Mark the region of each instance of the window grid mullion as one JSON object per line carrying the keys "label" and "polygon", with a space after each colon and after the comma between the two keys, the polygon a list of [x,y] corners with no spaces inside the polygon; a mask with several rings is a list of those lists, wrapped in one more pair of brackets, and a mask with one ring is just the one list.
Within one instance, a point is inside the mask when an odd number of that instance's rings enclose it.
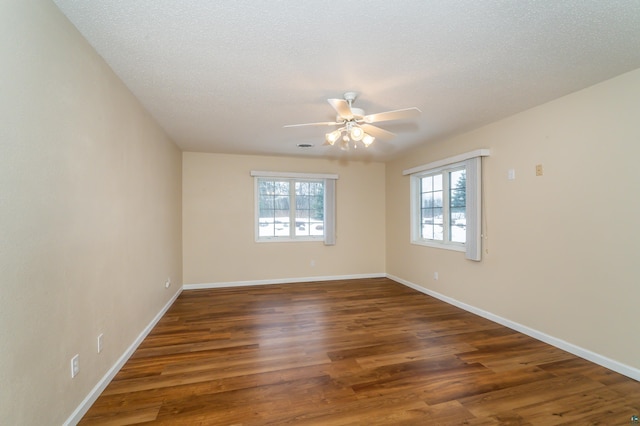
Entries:
{"label": "window grid mullion", "polygon": [[443,188],[443,242],[446,244],[450,242],[450,217],[449,219],[450,211],[450,175],[449,170],[444,170],[440,173],[442,173]]}
{"label": "window grid mullion", "polygon": [[289,190],[290,192],[290,201],[289,234],[290,238],[295,238],[296,210],[296,180],[290,180]]}
{"label": "window grid mullion", "polygon": [[[453,241],[453,231],[452,227],[455,226],[452,220],[452,203],[454,199],[451,192],[454,184],[452,174],[456,171],[464,168],[457,165],[454,167],[442,168],[432,173],[419,175],[413,181],[412,213],[414,230],[412,230],[412,234],[415,241],[419,240],[435,244],[441,244],[445,246],[458,245],[459,243]],[[442,204],[440,208],[442,232],[442,239],[430,238],[425,236],[423,227],[424,219],[424,209],[423,200],[424,194],[435,194],[435,192],[441,192],[441,196]],[[441,177],[442,180],[441,189],[437,191],[432,187],[432,191],[426,191],[422,185],[422,179],[426,177],[437,177]],[[432,226],[436,227],[435,220]]]}
{"label": "window grid mullion", "polygon": [[422,175],[412,176],[410,180],[411,190],[411,217],[412,221],[411,226],[411,241],[419,241],[424,240],[423,235],[423,203],[422,192],[423,194],[423,186]]}
{"label": "window grid mullion", "polygon": [[[255,213],[255,223],[256,241],[316,241],[324,238],[324,219],[322,215],[324,208],[324,199],[325,183],[320,180],[300,180],[293,178],[264,179],[258,177],[255,181],[256,202]],[[261,192],[261,182],[269,182],[280,183],[280,193],[275,188],[273,193]],[[312,212],[321,210],[317,218],[312,220]],[[302,228],[298,231],[297,224],[299,214]],[[286,193],[282,192],[284,184],[288,184]],[[288,210],[288,216],[283,216],[286,207]],[[299,194],[301,198],[299,207],[297,198]],[[276,225],[276,217],[282,218]],[[271,207],[262,209],[262,205]],[[285,197],[287,206],[285,206]],[[276,200],[280,200],[279,204]]]}

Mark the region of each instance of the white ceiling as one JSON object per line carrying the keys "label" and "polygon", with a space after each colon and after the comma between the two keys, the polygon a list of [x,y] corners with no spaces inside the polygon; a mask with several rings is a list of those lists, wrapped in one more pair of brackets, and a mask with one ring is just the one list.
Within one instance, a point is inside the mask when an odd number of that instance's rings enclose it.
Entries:
{"label": "white ceiling", "polygon": [[[341,156],[386,160],[413,146],[472,129],[640,67],[640,0],[238,0],[53,0],[184,151],[311,156]],[[372,113],[416,106],[424,113],[417,119],[378,124],[398,135],[389,141],[377,140],[371,148],[341,153],[337,147],[322,146],[327,127],[282,128],[286,124],[334,120],[336,114],[325,99],[340,98],[346,90],[361,93],[354,105]],[[313,143],[313,148],[299,149],[297,143]]]}

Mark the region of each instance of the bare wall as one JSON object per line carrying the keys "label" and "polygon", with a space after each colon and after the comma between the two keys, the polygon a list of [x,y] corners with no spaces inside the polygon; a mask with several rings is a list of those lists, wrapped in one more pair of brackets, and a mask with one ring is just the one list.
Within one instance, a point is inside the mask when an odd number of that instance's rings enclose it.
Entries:
{"label": "bare wall", "polygon": [[[8,425],[61,425],[181,286],[181,153],[121,82],[53,4],[47,0],[0,1],[0,185],[0,383],[0,423]],[[80,354],[80,375],[70,378],[70,358]],[[97,354],[97,335],[104,332],[104,351]],[[163,284],[169,276],[174,284],[167,290]]]}
{"label": "bare wall", "polygon": [[[640,299],[638,241],[640,234],[640,210],[638,160],[640,153],[640,127],[637,120],[640,107],[640,69],[470,132],[418,148],[399,159],[387,164],[387,272],[417,285],[570,343],[636,369],[640,369],[640,322],[638,318],[638,303]],[[402,176],[402,170],[479,148],[489,148],[492,155],[483,161],[485,215],[483,260],[478,263],[466,260],[462,253],[409,244],[409,177]],[[516,180],[507,180],[508,169],[515,169]],[[537,163],[543,166],[543,176],[534,175]],[[433,280],[434,272],[439,272],[439,280]]]}
{"label": "bare wall", "polygon": [[[235,282],[384,273],[385,167],[383,163],[344,162],[339,160],[196,153],[183,153],[183,247],[185,284],[210,284]],[[254,233],[254,181],[250,174],[251,170],[314,173],[335,173],[340,175],[336,185],[337,241],[336,246],[326,246],[321,242],[298,242],[256,243]]]}

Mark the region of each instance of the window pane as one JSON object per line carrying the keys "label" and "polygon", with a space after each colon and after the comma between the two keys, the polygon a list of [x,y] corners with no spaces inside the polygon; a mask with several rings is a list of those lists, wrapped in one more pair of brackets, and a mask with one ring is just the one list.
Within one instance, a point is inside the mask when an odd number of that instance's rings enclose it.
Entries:
{"label": "window pane", "polygon": [[466,184],[466,171],[465,169],[461,169],[451,172],[450,173],[451,183],[451,187],[460,188],[465,188]]}
{"label": "window pane", "polygon": [[260,180],[260,203],[259,236],[272,237],[284,237],[289,236],[289,220],[290,198],[289,189],[290,185],[288,181],[266,180]]}
{"label": "window pane", "polygon": [[424,239],[433,239],[434,235],[434,226],[431,224],[426,223],[422,225],[421,236]]}
{"label": "window pane", "polygon": [[443,205],[443,192],[441,191],[435,191],[437,192],[433,192],[433,203],[434,207],[442,207]]}
{"label": "window pane", "polygon": [[273,181],[260,180],[259,183],[259,188],[260,194],[274,194],[275,188],[274,190],[274,186],[275,186]]}
{"label": "window pane", "polygon": [[312,195],[321,196],[321,198],[324,194],[324,183],[320,182],[310,182],[309,185],[309,194]]}
{"label": "window pane", "polygon": [[442,239],[441,235],[442,211],[442,201],[443,197],[442,190],[442,175],[438,174],[429,176],[422,177],[420,181],[421,186],[420,190],[421,194],[420,227],[420,235],[422,239]]}
{"label": "window pane", "polygon": [[289,182],[285,181],[274,181],[274,193],[280,195],[289,195]]}
{"label": "window pane", "polygon": [[444,231],[443,224],[443,208],[433,208],[433,222],[434,226],[433,237],[434,240],[443,240],[443,229]]}
{"label": "window pane", "polygon": [[274,205],[274,202],[273,197],[265,195],[264,196],[260,196],[259,201],[259,208],[261,212],[264,210],[273,209]]}
{"label": "window pane", "polygon": [[274,199],[274,209],[283,210],[289,211],[289,197],[288,195],[286,196],[275,196]]}
{"label": "window pane", "polygon": [[[258,192],[257,196],[258,210],[258,237],[281,237],[285,238],[306,237],[322,237],[324,233],[324,181],[297,181],[293,179],[277,180],[279,179],[259,178],[258,183]],[[295,221],[291,224],[291,214],[295,215]],[[291,194],[291,190],[295,190],[295,194]],[[291,198],[295,195],[295,199]]]}
{"label": "window pane", "polygon": [[309,193],[309,182],[296,182],[295,185],[296,191],[296,195],[308,195]]}
{"label": "window pane", "polygon": [[433,190],[441,190],[443,189],[442,182],[442,175],[440,174],[438,174],[433,176]]}
{"label": "window pane", "polygon": [[466,209],[463,205],[463,207],[450,207],[450,225],[451,223],[450,239],[452,242],[465,243],[466,241]]}
{"label": "window pane", "polygon": [[460,207],[464,208],[466,204],[466,195],[465,191],[461,191],[456,189],[452,189],[450,192],[450,202],[451,200],[450,206],[453,207]]}
{"label": "window pane", "polygon": [[289,228],[289,209],[285,210],[275,210],[275,214],[274,223],[275,230],[274,235],[277,236],[289,236],[290,233]]}
{"label": "window pane", "polygon": [[462,243],[466,243],[466,218],[464,210],[459,210],[453,211],[452,209],[451,218],[451,227],[450,238],[452,242]]}
{"label": "window pane", "polygon": [[277,182],[273,180],[265,179],[259,179],[258,183],[259,189],[259,197],[258,201],[259,205],[258,232],[259,236],[264,237],[272,237],[276,235],[275,223],[276,221],[276,212],[277,204],[279,203],[287,205],[287,202],[282,200],[276,200],[276,196],[277,188],[281,182]]}
{"label": "window pane", "polygon": [[261,209],[259,216],[259,236],[263,237],[274,236],[274,210],[265,209]]}
{"label": "window pane", "polygon": [[295,236],[309,236],[310,234],[309,218],[305,216],[301,217],[301,212],[297,211],[296,214],[296,223]]}
{"label": "window pane", "polygon": [[295,236],[309,236],[310,204],[309,195],[301,195],[303,194],[308,194],[309,190],[309,183],[296,183],[296,193],[300,195],[296,195],[296,206],[295,217],[296,215],[295,232]]}
{"label": "window pane", "polygon": [[309,235],[319,237],[324,236],[324,182],[312,182],[310,185],[310,194],[314,195],[310,199],[309,228]]}
{"label": "window pane", "polygon": [[324,216],[324,182],[296,182],[296,214],[295,236],[324,236],[323,220]]}
{"label": "window pane", "polygon": [[466,175],[465,170],[459,170],[450,173],[450,181],[451,201],[450,206],[463,207],[466,205]]}
{"label": "window pane", "polygon": [[296,198],[296,209],[299,210],[309,210],[310,206],[310,202],[309,197],[308,195],[297,195]]}
{"label": "window pane", "polygon": [[434,207],[433,197],[433,193],[429,192],[430,193],[423,193],[422,196],[422,200],[421,207],[424,208],[430,208]]}
{"label": "window pane", "polygon": [[431,175],[427,177],[423,177],[421,180],[421,191],[424,192],[429,192],[433,191],[432,179]]}
{"label": "window pane", "polygon": [[324,220],[324,199],[323,195],[318,195],[320,196],[315,196],[310,199],[310,217],[321,222]]}
{"label": "window pane", "polygon": [[[467,243],[466,229],[467,223],[466,182],[466,166],[462,163],[455,163],[447,168],[425,171],[425,174],[412,176],[411,183],[414,201],[413,205],[415,209],[412,213],[412,243],[420,244],[422,239],[427,246],[433,243],[441,243],[443,247],[461,251],[463,249],[460,245]],[[445,247],[453,243],[456,247]]]}

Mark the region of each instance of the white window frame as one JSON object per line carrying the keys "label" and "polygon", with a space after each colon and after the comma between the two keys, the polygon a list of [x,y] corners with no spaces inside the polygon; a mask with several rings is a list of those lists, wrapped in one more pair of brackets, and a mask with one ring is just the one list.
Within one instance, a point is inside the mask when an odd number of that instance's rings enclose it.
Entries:
{"label": "white window frame", "polygon": [[[410,207],[411,233],[410,240],[412,244],[464,252],[468,260],[481,261],[481,212],[482,208],[481,195],[481,158],[490,155],[489,149],[480,149],[402,171],[404,175],[410,175]],[[439,173],[446,174],[447,179],[443,179],[443,240],[423,239],[421,235],[420,211],[421,205],[420,178]],[[466,243],[453,242],[449,240],[451,232],[448,214],[449,204],[449,172],[462,169],[466,169],[466,207],[465,212],[466,222]]]}
{"label": "white window frame", "polygon": [[[254,229],[255,241],[260,243],[267,242],[304,242],[323,241],[325,245],[334,245],[336,240],[335,231],[336,217],[335,204],[335,182],[339,176],[335,174],[301,173],[285,172],[252,171],[250,175],[254,177]],[[290,228],[289,236],[260,236],[259,226],[260,210],[260,196],[259,183],[260,179],[266,179],[284,181],[290,181],[290,208],[290,219],[289,223],[295,223],[295,182],[322,182],[324,185],[324,194],[323,205],[324,209],[323,226],[323,236],[313,236],[309,235],[301,236],[295,236],[295,226]]]}
{"label": "white window frame", "polygon": [[[411,175],[411,197],[412,243],[426,246],[442,248],[458,251],[466,251],[466,243],[457,242],[451,241],[450,204],[450,190],[451,186],[450,177],[450,173],[461,170],[466,170],[465,163],[461,162]],[[421,178],[436,175],[442,175],[442,194],[443,240],[423,238],[421,235]]]}

